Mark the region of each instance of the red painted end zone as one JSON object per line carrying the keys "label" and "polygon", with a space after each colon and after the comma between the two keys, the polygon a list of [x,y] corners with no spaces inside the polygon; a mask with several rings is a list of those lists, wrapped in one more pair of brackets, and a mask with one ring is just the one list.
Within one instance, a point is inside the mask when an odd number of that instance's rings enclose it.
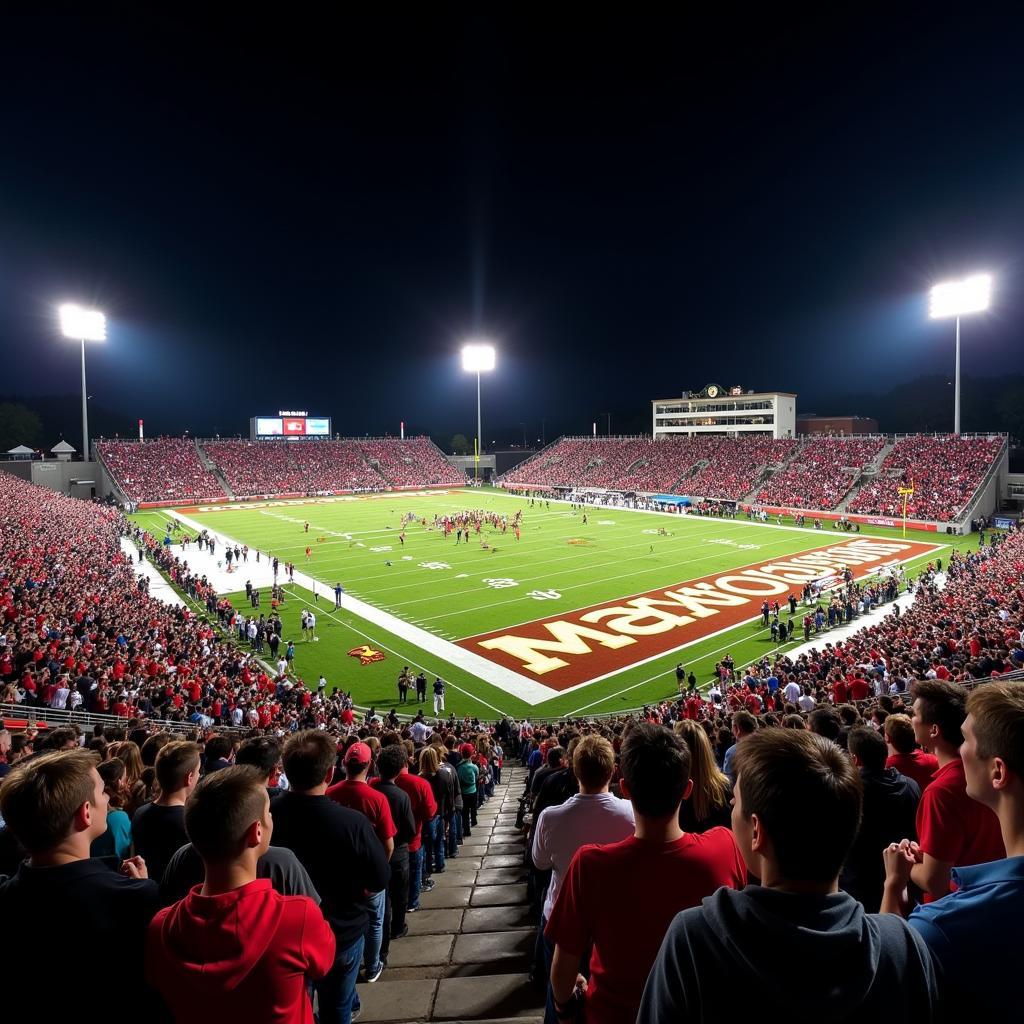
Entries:
{"label": "red painted end zone", "polygon": [[857,579],[873,574],[881,564],[912,559],[939,550],[937,545],[900,540],[861,537],[769,561],[751,564],[672,586],[460,640],[457,644],[502,666],[524,674],[557,691],[612,673],[694,642],[755,616],[763,600],[785,602],[791,591],[799,596],[806,581],[825,578],[847,565]]}

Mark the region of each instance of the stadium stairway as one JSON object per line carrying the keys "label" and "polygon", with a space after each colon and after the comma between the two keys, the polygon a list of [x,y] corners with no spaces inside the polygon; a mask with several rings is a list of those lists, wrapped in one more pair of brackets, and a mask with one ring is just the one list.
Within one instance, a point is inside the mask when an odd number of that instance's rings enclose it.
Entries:
{"label": "stadium stairway", "polygon": [[434,874],[435,888],[421,896],[421,909],[408,917],[409,936],[392,941],[386,970],[376,983],[357,986],[362,1007],[359,1022],[486,1022],[492,1024],[539,1024],[543,1018],[544,991],[529,981],[536,932],[534,916],[527,902],[524,838],[514,823],[527,772],[519,766],[506,766],[501,784],[479,813],[479,822],[442,874]]}
{"label": "stadium stairway", "polygon": [[220,468],[212,458],[208,454],[200,443],[196,438],[195,444],[198,455],[202,465],[213,474],[228,497],[234,499],[236,496]]}

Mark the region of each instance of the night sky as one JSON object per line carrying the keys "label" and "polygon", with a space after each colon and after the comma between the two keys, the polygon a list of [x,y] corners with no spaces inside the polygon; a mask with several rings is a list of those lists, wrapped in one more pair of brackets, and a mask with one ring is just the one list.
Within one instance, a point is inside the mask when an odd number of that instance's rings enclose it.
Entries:
{"label": "night sky", "polygon": [[799,392],[798,412],[849,413],[845,395],[881,391],[925,373],[952,373],[953,324],[927,321],[927,287],[936,280],[984,268],[996,275],[994,310],[964,322],[964,372],[992,376],[1024,370],[1024,117],[1022,26],[976,8],[955,18],[924,6],[884,20],[845,10],[842,22],[732,14],[721,22],[593,15],[592,5],[565,12],[461,15],[432,4],[428,16],[372,20],[296,14],[284,22],[180,17],[0,19],[0,343],[4,396],[78,395],[78,351],[57,333],[53,306],[69,299],[106,310],[110,341],[89,351],[89,389],[106,430],[130,434],[140,416],[152,432],[245,433],[250,415],[294,408],[332,417],[342,434],[416,432],[473,434],[476,383],[459,369],[458,348],[467,336],[484,335],[499,346],[499,370],[483,384],[486,441],[584,431],[611,411],[613,431],[649,425],[649,400],[716,383]]}

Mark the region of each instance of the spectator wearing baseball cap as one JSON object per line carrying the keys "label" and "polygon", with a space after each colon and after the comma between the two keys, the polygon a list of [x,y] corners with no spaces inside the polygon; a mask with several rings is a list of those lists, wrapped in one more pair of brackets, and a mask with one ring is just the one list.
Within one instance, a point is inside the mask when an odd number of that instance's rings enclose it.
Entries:
{"label": "spectator wearing baseball cap", "polygon": [[[326,790],[327,797],[345,807],[363,814],[371,823],[389,861],[394,851],[394,838],[397,832],[387,798],[368,784],[366,780],[373,758],[371,748],[365,742],[355,742],[345,751],[343,761],[347,777]],[[368,900],[369,915],[364,952],[364,968],[367,981],[376,982],[385,966],[380,957],[386,911],[387,887],[371,894]]]}

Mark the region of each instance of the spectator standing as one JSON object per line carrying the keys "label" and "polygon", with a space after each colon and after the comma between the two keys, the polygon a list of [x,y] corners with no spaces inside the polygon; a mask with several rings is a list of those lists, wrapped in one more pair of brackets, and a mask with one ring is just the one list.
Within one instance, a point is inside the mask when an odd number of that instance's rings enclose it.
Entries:
{"label": "spectator standing", "polygon": [[318,729],[295,733],[285,744],[282,763],[291,788],[271,803],[274,822],[273,843],[291,848],[306,869],[322,899],[321,908],[336,938],[335,962],[326,976],[316,984],[321,1024],[349,1024],[359,1005],[355,988],[368,922],[365,893],[385,890],[391,875],[384,850],[366,817],[325,797],[333,774],[336,752],[334,740]]}
{"label": "spectator standing", "polygon": [[555,1024],[557,1018],[550,982],[554,945],[543,933],[557,899],[562,882],[577,851],[582,845],[618,843],[633,836],[635,824],[632,804],[609,793],[609,786],[615,766],[614,750],[608,740],[593,735],[582,738],[573,752],[573,767],[581,790],[562,805],[545,809],[538,818],[533,833],[532,856],[537,871],[551,871],[551,879],[544,897],[539,936],[541,940],[547,983],[546,1024]]}
{"label": "spectator standing", "polygon": [[372,787],[387,800],[395,827],[394,846],[390,859],[391,877],[387,891],[384,925],[384,936],[381,946],[381,959],[386,962],[391,939],[403,937],[409,932],[406,922],[410,885],[409,844],[416,832],[415,821],[409,797],[394,781],[405,760],[405,749],[396,744],[383,748],[377,760],[378,777]]}
{"label": "spectator standing", "polygon": [[464,743],[459,747],[460,761],[457,769],[463,806],[462,811],[462,836],[467,837],[471,836],[471,827],[477,825],[477,783],[479,771],[473,760],[475,750],[472,744]]}
{"label": "spectator standing", "polygon": [[890,752],[885,767],[894,769],[916,782],[923,794],[939,767],[937,758],[932,754],[926,753],[918,747],[912,722],[908,716],[901,714],[894,714],[887,717],[884,724],[884,734]]}
{"label": "spectator standing", "polygon": [[312,1024],[313,1014],[305,979],[321,979],[334,964],[335,937],[316,904],[306,896],[284,896],[274,890],[268,878],[258,878],[257,863],[269,848],[273,826],[265,777],[255,767],[233,766],[203,778],[188,801],[185,812],[186,830],[205,867],[205,880],[178,903],[161,911],[149,926],[146,944],[146,977],[159,989],[179,1022],[218,1024],[227,1019],[264,1020]]}
{"label": "spectator standing", "polygon": [[[856,834],[861,810],[861,785],[858,772],[845,753],[831,741],[803,730],[766,729],[747,739],[737,755],[732,828],[750,873],[761,880],[738,891],[723,888],[677,916],[670,926],[644,990],[637,1024],[661,1024],[666,1021],[700,1020],[706,1024],[736,1021],[739,1000],[754,991],[766,1018],[811,1024],[825,1019],[868,1020],[875,1018],[929,1024],[936,1018],[938,1007],[936,971],[925,943],[893,915],[868,915],[852,896],[838,890],[838,875]],[[799,987],[779,979],[768,950],[779,950],[801,967]]]}
{"label": "spectator standing", "polygon": [[185,741],[175,741],[165,745],[158,753],[155,765],[155,775],[161,793],[156,800],[139,808],[132,819],[132,832],[137,853],[146,860],[150,877],[159,884],[166,867],[174,853],[189,841],[184,826],[184,807],[187,799],[199,781],[200,749],[196,744]]}
{"label": "spectator standing", "polygon": [[693,784],[689,795],[680,805],[680,828],[685,832],[703,833],[716,826],[730,826],[731,820],[730,795],[731,791],[728,778],[717,766],[709,738],[704,728],[695,721],[684,719],[676,723],[675,730],[688,746],[690,753],[690,773]]}
{"label": "spectator standing", "polygon": [[[646,978],[668,925],[677,911],[694,905],[720,887],[740,887],[746,883],[746,870],[731,832],[721,827],[700,835],[683,833],[678,824],[679,806],[690,790],[689,749],[677,735],[659,726],[639,724],[630,731],[621,749],[622,793],[632,803],[637,834],[621,842],[605,846],[582,846],[570,863],[544,932],[555,947],[550,978],[556,1012],[561,1019],[571,1013],[574,1000],[581,999],[587,1024],[611,1024],[635,1019]],[[591,944],[590,976],[585,988],[577,988],[580,958]]]}
{"label": "spectator standing", "polygon": [[419,909],[421,891],[430,891],[434,886],[434,881],[424,878],[424,833],[430,821],[437,813],[437,806],[430,783],[425,779],[408,771],[409,765],[408,756],[404,745],[398,744],[401,748],[403,756],[400,770],[394,778],[395,785],[405,792],[409,798],[415,822],[415,833],[409,842],[410,884],[408,907],[410,913]]}
{"label": "spectator standing", "polygon": [[755,732],[757,728],[757,719],[747,711],[738,711],[733,715],[732,726],[732,732],[735,742],[726,750],[724,759],[723,768],[724,773],[729,779],[731,786],[735,786],[735,776],[733,768],[733,761],[740,743]]}

